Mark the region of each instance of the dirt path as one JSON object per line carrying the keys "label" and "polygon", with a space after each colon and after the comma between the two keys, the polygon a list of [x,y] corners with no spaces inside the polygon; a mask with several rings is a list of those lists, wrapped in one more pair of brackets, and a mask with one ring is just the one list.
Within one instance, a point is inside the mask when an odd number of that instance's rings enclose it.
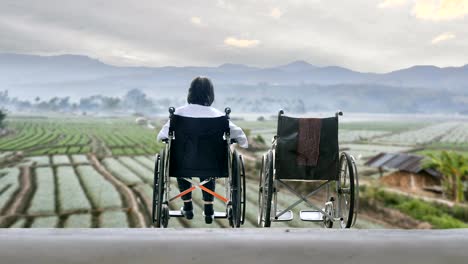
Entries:
{"label": "dirt path", "polygon": [[136,227],[146,227],[146,221],[144,216],[142,212],[140,211],[140,207],[137,198],[133,192],[130,187],[127,186],[111,174],[98,160],[94,154],[90,154],[88,158],[96,170],[100,173],[115,186],[124,197],[126,203],[129,208],[129,212],[135,222]]}
{"label": "dirt path", "polygon": [[20,184],[20,188],[11,198],[9,205],[5,211],[0,218],[0,227],[8,226],[13,223],[16,219],[18,214],[24,213],[28,206],[31,200],[34,193],[34,185],[32,179],[31,171],[31,167],[21,167],[21,172],[19,180]]}

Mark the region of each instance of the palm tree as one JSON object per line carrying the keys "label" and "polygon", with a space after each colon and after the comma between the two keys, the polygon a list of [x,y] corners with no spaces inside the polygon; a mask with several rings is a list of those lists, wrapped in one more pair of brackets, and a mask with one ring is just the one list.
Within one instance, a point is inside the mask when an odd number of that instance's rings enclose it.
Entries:
{"label": "palm tree", "polygon": [[442,151],[438,156],[436,155],[430,154],[427,156],[431,159],[423,166],[426,168],[431,168],[436,170],[442,173],[443,177],[442,182],[443,188],[446,194],[456,202],[464,202],[464,189],[463,180],[466,180],[468,176],[468,159],[462,155],[458,153],[451,151]]}

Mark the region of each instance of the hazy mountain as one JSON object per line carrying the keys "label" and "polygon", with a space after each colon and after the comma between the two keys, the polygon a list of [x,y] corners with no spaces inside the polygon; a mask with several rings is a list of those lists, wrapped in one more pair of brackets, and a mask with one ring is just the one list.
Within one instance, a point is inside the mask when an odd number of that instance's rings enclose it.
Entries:
{"label": "hazy mountain", "polygon": [[[241,96],[248,97],[250,101],[259,98],[287,98],[291,100],[309,98],[308,100],[321,97],[328,100],[319,103],[324,107],[328,105],[335,107],[335,98],[341,98],[342,104],[354,105],[345,99],[358,102],[365,97],[367,106],[373,105],[372,109],[382,106],[389,108],[396,108],[388,103],[396,98],[411,98],[406,109],[420,109],[434,98],[438,105],[451,104],[448,108],[453,109],[453,106],[467,101],[468,89],[468,66],[440,68],[433,66],[416,66],[383,74],[359,72],[337,66],[319,67],[304,61],[297,61],[274,67],[263,68],[244,65],[227,63],[216,67],[120,67],[109,65],[85,56],[70,55],[52,56],[40,56],[16,54],[0,54],[0,90],[9,90],[11,95],[25,98],[61,96],[69,96],[76,98],[97,94],[109,96],[121,96],[131,89],[138,88],[155,98],[183,98],[191,80],[196,76],[201,75],[212,78],[216,88],[223,93],[216,93],[219,101]],[[305,101],[306,111],[317,106],[310,106],[309,101]],[[393,96],[392,98],[385,98],[385,94]],[[424,98],[425,102],[417,101]],[[446,96],[446,100],[439,97]]]}

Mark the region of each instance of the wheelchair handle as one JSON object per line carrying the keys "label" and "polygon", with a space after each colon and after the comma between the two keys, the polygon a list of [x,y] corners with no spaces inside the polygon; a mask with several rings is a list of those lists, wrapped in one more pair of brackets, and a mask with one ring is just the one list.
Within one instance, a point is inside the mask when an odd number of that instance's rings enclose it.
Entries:
{"label": "wheelchair handle", "polygon": [[343,116],[343,112],[342,111],[338,111],[338,113],[337,111],[335,115],[337,119],[339,116]]}
{"label": "wheelchair handle", "polygon": [[226,107],[225,110],[226,115],[229,119],[229,116],[231,112],[231,108],[230,107]]}
{"label": "wheelchair handle", "polygon": [[175,108],[173,107],[169,107],[169,109],[168,110],[171,115],[173,115],[175,111]]}

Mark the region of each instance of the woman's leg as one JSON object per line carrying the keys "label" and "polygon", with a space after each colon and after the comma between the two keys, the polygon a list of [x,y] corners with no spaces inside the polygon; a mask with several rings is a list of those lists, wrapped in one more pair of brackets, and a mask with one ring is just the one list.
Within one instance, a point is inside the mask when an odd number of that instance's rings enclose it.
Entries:
{"label": "woman's leg", "polygon": [[[210,217],[214,215],[213,203],[214,199],[213,195],[210,194],[204,191],[203,190],[204,209],[204,215]],[[215,191],[215,179],[211,179],[209,182],[204,185],[207,188],[212,191]]]}
{"label": "woman's leg", "polygon": [[[182,210],[187,219],[189,219],[193,218],[193,211],[192,196],[192,192],[189,192],[181,197],[184,203]],[[191,183],[190,183],[182,178],[177,178],[177,180],[180,192],[186,191],[188,189],[192,187]]]}

